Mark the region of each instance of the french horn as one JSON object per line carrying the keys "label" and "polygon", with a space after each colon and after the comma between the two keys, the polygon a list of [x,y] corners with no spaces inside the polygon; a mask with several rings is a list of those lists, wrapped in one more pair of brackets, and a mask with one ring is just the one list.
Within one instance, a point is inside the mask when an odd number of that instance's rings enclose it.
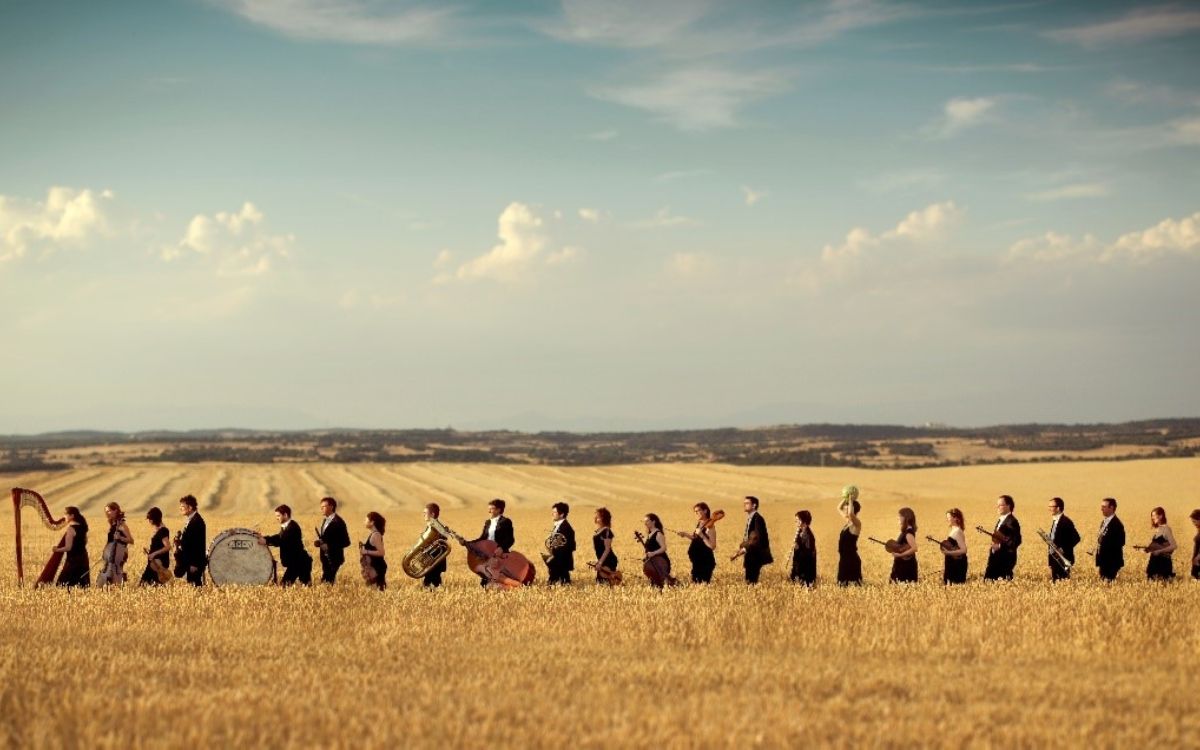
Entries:
{"label": "french horn", "polygon": [[563,534],[556,532],[551,532],[544,542],[545,551],[541,553],[544,562],[548,563],[555,551],[560,548],[566,546],[567,540]]}
{"label": "french horn", "polygon": [[447,557],[451,550],[448,539],[453,535],[438,519],[434,518],[429,520],[428,524],[415,545],[402,559],[401,567],[404,573],[413,578],[422,578]]}

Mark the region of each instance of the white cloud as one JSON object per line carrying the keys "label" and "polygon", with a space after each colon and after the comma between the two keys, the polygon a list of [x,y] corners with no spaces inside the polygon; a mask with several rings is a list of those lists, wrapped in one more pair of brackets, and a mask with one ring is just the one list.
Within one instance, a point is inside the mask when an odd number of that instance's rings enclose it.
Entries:
{"label": "white cloud", "polygon": [[676,39],[684,31],[708,14],[714,4],[709,0],[659,0],[649,3],[638,0],[609,0],[603,3],[592,0],[562,0],[562,20],[541,26],[543,31],[563,41],[627,48],[644,48],[661,46]]}
{"label": "white cloud", "polygon": [[619,137],[619,131],[610,129],[592,132],[584,135],[583,137],[588,140],[603,142],[611,141]]}
{"label": "white cloud", "polygon": [[1168,139],[1174,143],[1189,145],[1200,145],[1200,117],[1179,118],[1169,123]]}
{"label": "white cloud", "polygon": [[695,67],[671,70],[649,81],[616,86],[598,87],[590,92],[594,97],[649,112],[659,120],[685,131],[702,131],[733,127],[739,124],[738,115],[749,104],[786,89],[788,76],[779,71],[762,71],[744,72],[713,67]]}
{"label": "white cloud", "polygon": [[1027,199],[1038,202],[1050,202],[1073,199],[1103,197],[1110,194],[1110,188],[1107,183],[1097,182],[1087,182],[1083,183],[1073,183],[1046,190],[1031,193],[1026,195]]}
{"label": "white cloud", "polygon": [[689,179],[706,175],[711,174],[712,170],[705,168],[696,168],[698,169],[674,170],[662,173],[653,178],[655,182],[666,183],[684,179]]}
{"label": "white cloud", "polygon": [[384,45],[420,44],[446,40],[455,34],[458,11],[455,7],[406,2],[383,4],[366,0],[216,0],[220,4],[245,19],[293,38],[331,41],[355,44]]}
{"label": "white cloud", "polygon": [[961,217],[962,211],[952,200],[930,205],[923,209],[911,212],[893,228],[877,235],[862,227],[857,227],[848,232],[843,242],[837,245],[826,245],[821,252],[821,261],[826,270],[835,274],[843,275],[859,269],[864,260],[873,252],[895,245],[900,241],[911,243],[921,243],[935,240]]}
{"label": "white cloud", "polygon": [[46,200],[41,202],[0,195],[0,262],[21,258],[33,249],[48,254],[63,245],[83,246],[92,238],[107,231],[106,203],[115,198],[111,191],[76,190],[72,188],[56,186],[49,189]]}
{"label": "white cloud", "polygon": [[164,248],[160,254],[164,260],[173,261],[189,257],[199,257],[212,266],[219,276],[259,275],[268,272],[276,259],[288,257],[295,239],[293,235],[273,235],[266,232],[263,227],[264,215],[252,202],[245,202],[238,212],[218,212],[212,215],[196,214],[189,223],[184,236],[176,245]]}
{"label": "white cloud", "polygon": [[580,208],[577,213],[581,219],[590,223],[598,223],[601,218],[601,213],[599,210],[591,208]]}
{"label": "white cloud", "polygon": [[1056,262],[1084,258],[1094,258],[1099,251],[1101,245],[1094,236],[1089,234],[1078,240],[1068,235],[1050,231],[1040,236],[1022,239],[1013,244],[1004,258],[1005,262],[1014,263],[1023,261]]}
{"label": "white cloud", "polygon": [[697,225],[700,222],[690,217],[673,214],[669,206],[659,209],[652,217],[634,223],[632,226],[636,228],[665,228]]}
{"label": "white cloud", "polygon": [[[544,221],[528,206],[519,202],[512,202],[504,209],[498,220],[498,236],[501,241],[488,252],[459,266],[453,277],[459,280],[489,279],[501,282],[513,282],[521,280],[533,262],[546,246],[547,240],[543,231]],[[450,275],[441,275],[435,281],[443,282],[451,280]]]}
{"label": "white cloud", "polygon": [[905,171],[886,173],[864,178],[858,181],[859,187],[872,192],[890,192],[914,188],[935,186],[945,181],[945,176],[942,172],[931,169],[914,169]]}
{"label": "white cloud", "polygon": [[1057,40],[1092,47],[1112,44],[1135,43],[1149,40],[1190,34],[1200,29],[1200,10],[1177,5],[1159,5],[1161,6],[1137,8],[1116,19],[1049,31],[1046,36]]}
{"label": "white cloud", "polygon": [[678,252],[671,255],[666,262],[665,271],[669,277],[679,280],[694,279],[711,275],[715,269],[715,261],[706,254],[690,252]]}
{"label": "white cloud", "polygon": [[581,248],[570,246],[565,246],[559,250],[549,254],[546,259],[546,264],[553,266],[561,265],[575,261],[581,258],[584,252]]}
{"label": "white cloud", "polygon": [[743,193],[744,203],[748,207],[753,206],[765,198],[769,196],[769,192],[765,190],[755,190],[748,186],[743,185],[741,189]]}
{"label": "white cloud", "polygon": [[442,249],[435,258],[434,265],[435,268],[444,268],[452,264],[453,260],[453,253],[447,249]]}
{"label": "white cloud", "polygon": [[1171,254],[1187,255],[1200,257],[1200,210],[1190,216],[1177,220],[1169,218],[1150,228],[1125,234],[1104,252],[1101,260],[1110,260],[1125,257],[1135,261],[1146,262]]}
{"label": "white cloud", "polygon": [[927,128],[927,132],[938,137],[950,137],[983,122],[990,111],[994,109],[997,103],[996,98],[984,97],[973,98],[954,98],[947,101],[943,107],[943,116],[936,122]]}

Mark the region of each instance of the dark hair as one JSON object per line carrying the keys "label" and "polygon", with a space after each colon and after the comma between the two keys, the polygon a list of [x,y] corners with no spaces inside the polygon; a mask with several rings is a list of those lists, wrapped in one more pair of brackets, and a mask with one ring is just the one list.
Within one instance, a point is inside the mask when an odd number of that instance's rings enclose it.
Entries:
{"label": "dark hair", "polygon": [[64,511],[67,516],[69,516],[72,521],[79,522],[84,522],[83,517],[78,507],[74,506],[67,506]]}
{"label": "dark hair", "polygon": [[656,530],[661,531],[663,528],[662,522],[656,513],[647,513],[645,517],[649,519]]}
{"label": "dark hair", "polygon": [[330,496],[322,498],[321,503],[330,503],[331,507],[335,510],[337,509],[338,503],[336,499]]}
{"label": "dark hair", "polygon": [[1152,509],[1151,513],[1152,517],[1156,515],[1161,517],[1162,521],[1164,525],[1168,523],[1166,513],[1163,507],[1159,506]]}
{"label": "dark hair", "polygon": [[600,517],[603,525],[607,527],[611,526],[612,518],[612,514],[607,508],[601,507],[596,510],[596,514]]}
{"label": "dark hair", "polygon": [[898,513],[901,518],[901,522],[900,529],[902,532],[915,534],[917,530],[917,523],[914,511],[908,507],[903,507],[899,509]]}
{"label": "dark hair", "polygon": [[505,501],[501,499],[493,499],[487,504],[490,506],[494,506],[502,513],[504,512],[506,505]]}
{"label": "dark hair", "polygon": [[1196,509],[1191,512],[1190,517],[1191,520],[1196,521],[1200,520],[1200,509]]}
{"label": "dark hair", "polygon": [[796,513],[796,517],[806,525],[811,525],[812,517],[811,513],[807,510],[801,510]]}
{"label": "dark hair", "polygon": [[382,515],[375,511],[367,512],[367,519],[370,520],[376,531],[377,531],[381,534],[385,534],[386,520]]}
{"label": "dark hair", "polygon": [[552,508],[556,511],[560,513],[565,517],[569,514],[569,505],[565,502],[560,501],[552,505]]}
{"label": "dark hair", "polygon": [[285,504],[281,504],[275,508],[275,512],[283,514],[289,517],[292,515],[292,510],[289,506]]}
{"label": "dark hair", "polygon": [[163,517],[162,511],[157,507],[152,507],[147,511],[146,518],[153,523],[157,525],[161,525]]}
{"label": "dark hair", "polygon": [[113,523],[119,525],[125,521],[125,515],[118,502],[112,501],[105,505],[106,510],[115,510],[117,515]]}
{"label": "dark hair", "polygon": [[851,506],[855,515],[857,515],[861,510],[861,504],[858,500],[854,500],[849,502],[843,501],[839,507],[845,507],[849,504]]}
{"label": "dark hair", "polygon": [[179,502],[188,506],[194,510],[198,509],[198,501],[194,496],[190,494],[180,498]]}
{"label": "dark hair", "polygon": [[438,518],[440,515],[440,506],[436,503],[428,503],[425,508],[433,518]]}
{"label": "dark hair", "polygon": [[1010,511],[1015,510],[1015,502],[1011,495],[1001,495],[999,499],[1003,500],[1008,507],[1009,507]]}
{"label": "dark hair", "polygon": [[706,518],[711,518],[711,512],[710,508],[707,503],[703,502],[697,502],[692,508],[701,510]]}
{"label": "dark hair", "polygon": [[957,521],[957,525],[961,528],[965,528],[965,521],[963,513],[959,508],[952,508],[946,512],[952,519]]}
{"label": "dark hair", "polygon": [[747,496],[743,499],[749,500],[752,502],[753,506],[756,510],[759,508],[760,502],[758,498],[754,496]]}
{"label": "dark hair", "polygon": [[1117,499],[1109,497],[1103,499],[1102,502],[1104,504],[1110,504],[1115,510],[1117,506]]}
{"label": "dark hair", "polygon": [[1065,504],[1062,498],[1058,497],[1051,498],[1051,501],[1055,506],[1055,507],[1061,511],[1065,508]]}

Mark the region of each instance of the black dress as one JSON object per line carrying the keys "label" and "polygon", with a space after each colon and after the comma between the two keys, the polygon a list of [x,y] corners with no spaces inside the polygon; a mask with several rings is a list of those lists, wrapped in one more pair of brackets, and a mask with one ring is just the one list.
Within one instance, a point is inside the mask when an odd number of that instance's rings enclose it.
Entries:
{"label": "black dress", "polygon": [[[1158,555],[1150,554],[1148,558],[1146,573],[1148,580],[1170,580],[1175,577],[1172,558],[1170,555]],[[1166,537],[1162,535],[1156,535],[1151,542],[1155,544],[1166,544]]]}
{"label": "black dress", "polygon": [[[376,573],[376,579],[374,583],[369,584],[381,590],[386,589],[386,574],[388,567],[386,560],[381,556],[369,556],[369,563]],[[370,541],[373,535],[369,535],[363,547],[364,551],[375,551],[376,548]]]}
{"label": "black dress", "polygon": [[693,583],[710,583],[716,566],[715,554],[703,541],[700,536],[708,534],[701,521],[695,531],[697,537],[691,541],[687,552],[691,565],[691,579]]}
{"label": "black dress", "polygon": [[790,574],[790,581],[800,583],[810,586],[815,584],[817,561],[815,539],[809,527],[802,532],[798,532],[794,541],[792,563]]}
{"label": "black dress", "polygon": [[90,587],[90,565],[86,546],[88,527],[85,521],[74,525],[75,529],[75,534],[71,547],[66,551],[63,567],[57,579],[57,586],[74,587]]}
{"label": "black dress", "polygon": [[[662,574],[663,584],[656,584],[660,586],[667,584],[675,585],[675,581],[671,576],[671,562],[668,554],[664,551],[663,555],[656,555],[654,559],[663,561],[664,565],[660,562],[658,570],[666,572]],[[658,540],[661,531],[655,531],[649,535],[644,546],[647,556],[663,548],[663,546]]]}
{"label": "black dress", "polygon": [[1200,563],[1196,563],[1200,558],[1200,533],[1194,538],[1193,555],[1192,559],[1193,561],[1191,572],[1193,579],[1200,580]]}
{"label": "black dress", "polygon": [[[603,528],[593,534],[593,545],[596,558],[598,562],[605,551],[604,540],[609,540],[610,548],[608,556],[602,563],[603,567],[609,570],[616,571],[618,566],[619,561],[614,549],[610,547],[615,535],[610,528]],[[597,571],[597,582],[606,584],[610,582],[601,577]]]}
{"label": "black dress", "polygon": [[837,578],[839,585],[862,585],[862,563],[857,548],[859,536],[851,532],[851,526],[847,525],[841,531],[838,541],[838,551],[839,555],[838,574]]}
{"label": "black dress", "polygon": [[[149,561],[157,550],[166,548],[169,537],[169,530],[164,526],[160,526],[154,533],[151,539],[149,549],[150,556],[148,559],[146,567],[141,577],[140,581],[145,584],[156,585],[161,585],[157,575],[151,567]],[[160,556],[156,559],[165,567],[169,566],[169,560],[167,556]]]}
{"label": "black dress", "polygon": [[946,555],[944,565],[943,584],[958,584],[965,583],[967,578],[968,564],[968,559],[967,555],[959,556],[952,556]]}
{"label": "black dress", "polygon": [[[895,557],[893,563],[890,579],[892,583],[916,583],[918,579],[918,563],[915,554],[911,557]],[[910,528],[900,532],[896,542],[903,546],[907,546],[907,536],[911,534],[915,537],[915,530]]]}

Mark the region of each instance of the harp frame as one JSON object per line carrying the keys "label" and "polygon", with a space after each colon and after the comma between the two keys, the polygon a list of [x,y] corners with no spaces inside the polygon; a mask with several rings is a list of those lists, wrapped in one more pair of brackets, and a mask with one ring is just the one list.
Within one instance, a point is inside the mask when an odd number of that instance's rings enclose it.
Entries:
{"label": "harp frame", "polygon": [[35,491],[18,487],[12,487],[11,493],[15,526],[15,552],[18,586],[24,586],[21,510],[23,506],[35,509],[41,522],[50,530],[59,530],[65,527],[68,520],[65,515],[61,518],[55,519],[46,503],[41,495]]}

